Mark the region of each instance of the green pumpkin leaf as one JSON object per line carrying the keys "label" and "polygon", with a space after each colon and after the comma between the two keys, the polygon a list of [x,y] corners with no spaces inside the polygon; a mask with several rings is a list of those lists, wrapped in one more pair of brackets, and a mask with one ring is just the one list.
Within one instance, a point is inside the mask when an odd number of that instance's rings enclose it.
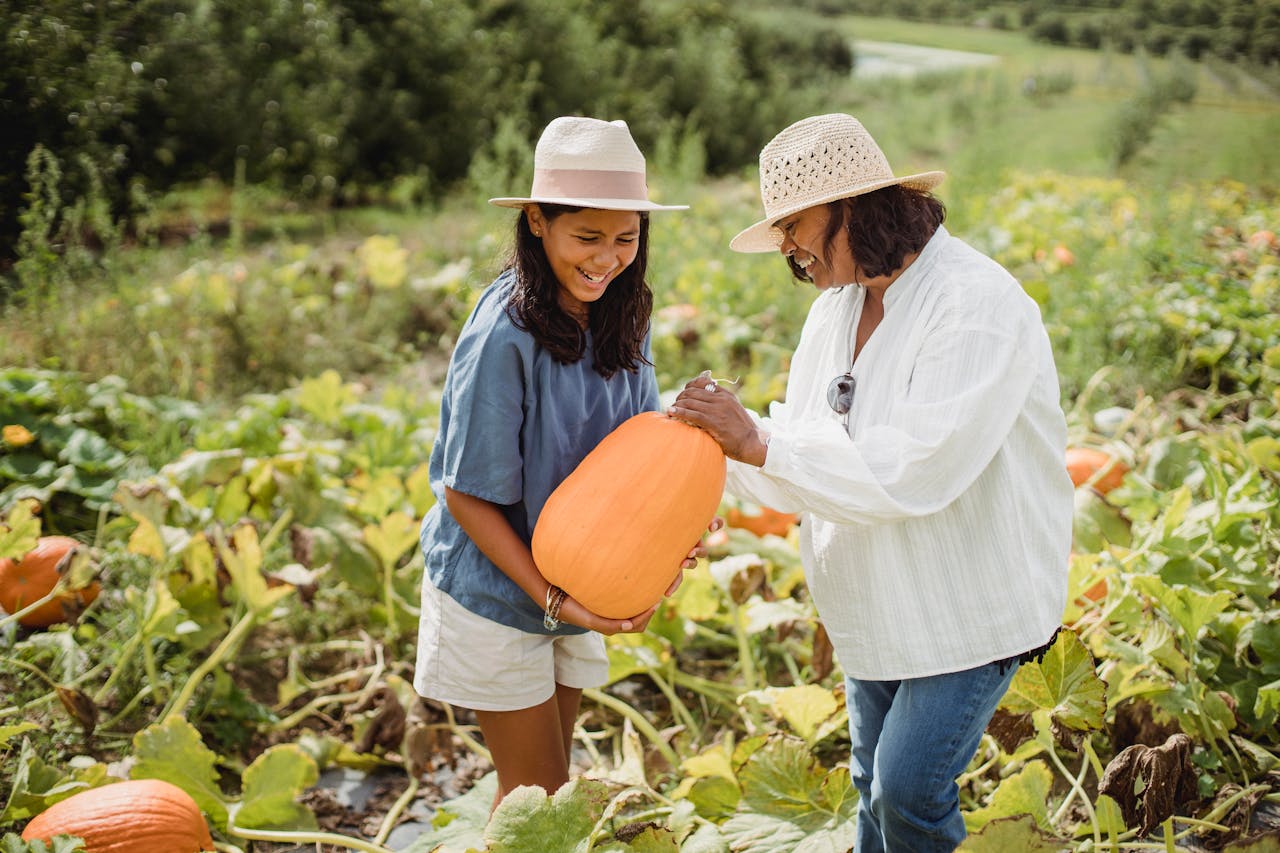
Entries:
{"label": "green pumpkin leaf", "polygon": [[590,834],[611,799],[611,786],[596,780],[578,778],[561,787],[552,797],[538,786],[519,786],[505,797],[494,812],[484,834],[489,853],[527,853],[533,849],[553,853],[584,853],[589,849]]}
{"label": "green pumpkin leaf", "polygon": [[1093,657],[1074,631],[1063,630],[1040,662],[1030,661],[1019,668],[1000,706],[1011,713],[1046,713],[1063,725],[1076,730],[1097,730],[1102,728],[1105,709],[1105,685],[1096,673]]}
{"label": "green pumpkin leaf", "polygon": [[400,853],[466,853],[473,850],[485,851],[484,829],[489,820],[497,785],[496,773],[491,772],[482,778],[463,796],[447,801],[438,807],[432,821],[433,830],[419,836]]}
{"label": "green pumpkin leaf", "polygon": [[134,736],[133,743],[137,763],[131,772],[132,779],[154,778],[170,782],[185,790],[220,829],[226,830],[228,822],[228,808],[218,786],[217,755],[205,746],[199,733],[189,722],[178,716],[142,729]]}
{"label": "green pumpkin leaf", "polygon": [[1231,604],[1235,597],[1231,591],[1219,590],[1211,594],[1201,592],[1183,585],[1167,585],[1158,578],[1143,575],[1132,578],[1133,587],[1153,598],[1184,632],[1190,640],[1195,641],[1202,630]]}
{"label": "green pumpkin leaf", "polygon": [[760,853],[772,851],[810,851],[846,850],[853,845],[857,795],[846,767],[825,768],[813,755],[807,743],[791,736],[774,736],[752,752],[738,773],[744,793],[736,814],[723,824],[722,830],[732,849]]}
{"label": "green pumpkin leaf", "polygon": [[234,823],[239,827],[262,829],[314,829],[317,825],[315,817],[310,809],[297,801],[304,791],[318,781],[319,773],[316,762],[295,744],[281,744],[272,747],[258,757],[243,773],[241,799],[234,816]]}
{"label": "green pumpkin leaf", "polygon": [[74,853],[85,850],[84,842],[78,837],[63,835],[56,836],[48,843],[41,840],[24,841],[20,836],[14,833],[6,833],[4,837],[0,839],[0,853]]}

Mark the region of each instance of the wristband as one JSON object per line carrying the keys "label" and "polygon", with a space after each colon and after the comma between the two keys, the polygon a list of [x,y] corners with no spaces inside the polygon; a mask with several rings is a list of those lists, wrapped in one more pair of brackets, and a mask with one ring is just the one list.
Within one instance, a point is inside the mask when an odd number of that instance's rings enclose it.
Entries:
{"label": "wristband", "polygon": [[554,585],[550,585],[547,591],[545,603],[543,624],[545,629],[549,631],[556,631],[560,623],[558,616],[564,601],[568,597],[566,591]]}

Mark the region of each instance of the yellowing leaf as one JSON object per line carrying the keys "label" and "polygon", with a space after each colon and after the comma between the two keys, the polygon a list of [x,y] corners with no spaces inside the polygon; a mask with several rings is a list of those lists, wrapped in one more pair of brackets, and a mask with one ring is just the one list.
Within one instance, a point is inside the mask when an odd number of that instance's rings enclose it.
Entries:
{"label": "yellowing leaf", "polygon": [[1064,629],[1040,662],[1028,662],[1020,667],[999,707],[1014,713],[1046,713],[1063,725],[1076,730],[1094,730],[1102,728],[1105,709],[1105,685],[1096,673],[1093,657],[1074,632]]}
{"label": "yellowing leaf", "polygon": [[394,236],[373,235],[366,239],[356,251],[357,258],[361,261],[361,272],[374,287],[384,289],[399,288],[407,278],[407,265],[408,251],[400,246],[398,237]]}
{"label": "yellowing leaf", "polygon": [[744,694],[743,699],[758,701],[776,717],[786,721],[795,733],[806,740],[812,740],[820,725],[835,714],[839,705],[832,691],[815,684],[807,684],[790,687],[771,687]]}
{"label": "yellowing leaf", "polygon": [[261,572],[262,556],[256,528],[249,524],[239,526],[233,533],[234,549],[229,546],[220,531],[218,535],[218,548],[223,564],[231,577],[233,589],[240,600],[253,611],[261,613],[270,610],[279,600],[293,591],[293,587],[286,585],[270,588]]}
{"label": "yellowing leaf", "polygon": [[25,426],[18,424],[11,424],[3,426],[0,435],[4,443],[12,447],[22,447],[32,443],[35,439],[35,435],[28,430]]}
{"label": "yellowing leaf", "polygon": [[354,402],[356,398],[354,390],[343,384],[340,376],[336,370],[326,370],[318,377],[303,380],[297,398],[298,405],[308,414],[321,423],[332,425],[338,422],[344,408]]}
{"label": "yellowing leaf", "polygon": [[130,553],[148,557],[157,561],[162,561],[166,555],[166,550],[160,532],[150,519],[137,514],[133,516],[138,523],[129,538],[127,549]]}
{"label": "yellowing leaf", "polygon": [[680,766],[682,771],[686,777],[700,778],[711,777],[721,777],[730,781],[736,781],[729,755],[720,746],[714,746],[699,754],[683,760]]}
{"label": "yellowing leaf", "polygon": [[366,525],[363,530],[365,541],[377,556],[385,569],[394,566],[405,551],[418,543],[418,527],[414,520],[403,512],[393,512],[383,518],[378,525]]}
{"label": "yellowing leaf", "polygon": [[20,500],[13,506],[4,522],[0,526],[0,559],[21,557],[36,548],[41,530],[41,522],[34,512],[36,502],[28,500]]}
{"label": "yellowing leaf", "polygon": [[971,832],[976,832],[993,820],[1020,815],[1030,815],[1039,827],[1046,830],[1050,829],[1047,805],[1053,779],[1052,773],[1042,761],[1037,760],[1029,763],[1019,772],[1001,781],[987,806],[964,813],[965,826]]}
{"label": "yellowing leaf", "polygon": [[1067,847],[1063,841],[1047,834],[1039,828],[1031,815],[1024,814],[991,820],[978,832],[967,837],[958,849],[958,853],[1009,853],[1014,850],[1020,853],[1057,853]]}

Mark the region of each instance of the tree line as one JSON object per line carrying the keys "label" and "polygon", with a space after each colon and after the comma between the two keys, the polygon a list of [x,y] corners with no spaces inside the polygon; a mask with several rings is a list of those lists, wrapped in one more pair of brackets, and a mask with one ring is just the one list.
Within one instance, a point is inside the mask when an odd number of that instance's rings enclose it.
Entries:
{"label": "tree line", "polygon": [[1017,0],[995,3],[984,0],[798,0],[800,5],[825,14],[861,14],[917,20],[967,23],[1028,32],[1032,37],[1049,43],[1095,49],[1106,47],[1129,53],[1140,49],[1161,57],[1175,51],[1195,60],[1211,56],[1231,62],[1241,62],[1273,67],[1280,64],[1280,4],[1272,0]]}
{"label": "tree line", "polygon": [[626,119],[647,152],[664,136],[697,139],[711,171],[732,170],[755,160],[759,141],[817,106],[824,81],[847,74],[853,61],[846,39],[817,24],[770,30],[720,0],[219,0],[14,0],[0,5],[0,233],[0,262],[18,255],[23,238],[50,242],[60,229],[95,219],[125,223],[144,200],[172,187],[208,178],[268,185],[289,193],[341,204],[398,180],[424,199],[445,191],[466,175],[476,158],[500,159],[515,139],[528,143],[555,115],[576,113]]}

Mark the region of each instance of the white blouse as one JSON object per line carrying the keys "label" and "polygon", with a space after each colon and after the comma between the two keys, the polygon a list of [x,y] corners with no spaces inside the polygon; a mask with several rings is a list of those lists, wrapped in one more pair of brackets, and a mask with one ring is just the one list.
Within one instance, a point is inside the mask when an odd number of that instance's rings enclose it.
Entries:
{"label": "white blouse", "polygon": [[999,264],[939,228],[922,253],[884,293],[884,316],[852,366],[857,386],[846,425],[827,403],[826,386],[849,368],[865,290],[856,284],[822,292],[812,305],[791,365],[786,397],[757,422],[771,437],[763,467],[730,461],[727,490],[765,506],[802,514],[801,552],[809,588],[845,674],[858,679],[902,679],[957,671],[1017,655],[1044,644],[1060,624],[1065,604],[1074,492],[1064,464],[1066,429],[1053,354],[1036,304]]}

